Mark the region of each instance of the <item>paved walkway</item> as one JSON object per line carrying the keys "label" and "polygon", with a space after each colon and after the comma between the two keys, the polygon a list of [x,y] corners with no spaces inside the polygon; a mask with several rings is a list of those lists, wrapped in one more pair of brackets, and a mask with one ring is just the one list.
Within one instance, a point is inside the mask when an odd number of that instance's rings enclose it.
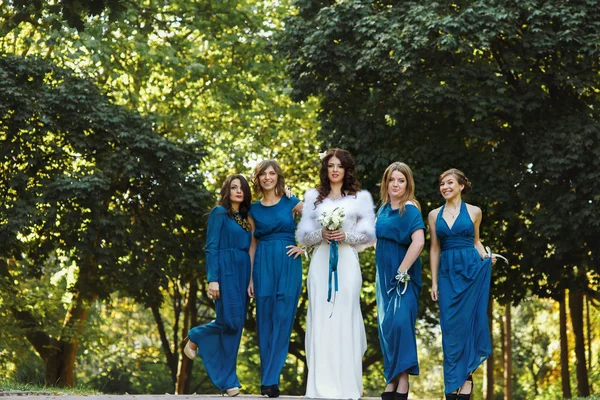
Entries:
{"label": "paved walkway", "polygon": [[[193,400],[225,400],[229,397],[218,395],[205,395],[201,394],[177,395],[170,394],[160,395],[82,395],[64,394],[58,395],[53,393],[39,392],[32,392],[10,391],[0,392],[0,400],[7,400],[11,399],[18,400],[25,400],[29,399],[34,400],[46,399],[53,400],[176,400],[182,400],[186,399]],[[265,397],[256,395],[239,395],[235,399],[246,400],[265,400]],[[278,399],[285,400],[293,400],[306,399],[302,396],[282,396]],[[360,400],[376,400],[379,398],[371,398],[365,397]],[[409,400],[416,400],[413,397]]]}
{"label": "paved walkway", "polygon": [[[0,392],[0,400],[7,400],[11,399],[26,400],[26,399],[39,400],[42,398],[46,399],[65,400],[176,400],[182,400],[186,399],[193,400],[216,400],[218,399],[225,400],[229,398],[227,396],[217,395],[190,394],[182,395],[164,394],[166,395],[77,395],[69,394],[59,395],[51,393],[37,392],[23,392],[13,391],[11,392]],[[266,397],[255,395],[238,395],[235,399],[246,400],[265,400]],[[297,400],[305,398],[301,396],[282,396],[278,398],[282,400],[290,399]],[[371,399],[376,400],[373,398],[362,398],[365,400]]]}
{"label": "paved walkway", "polygon": [[[216,395],[196,394],[176,395],[172,394],[156,395],[97,395],[93,394],[89,395],[58,394],[50,392],[12,391],[0,391],[0,400],[8,400],[12,399],[17,400],[38,400],[42,399],[57,400],[182,400],[186,399],[193,400],[227,400],[228,396]],[[235,399],[244,400],[266,400],[266,397],[255,395],[238,395]],[[307,399],[302,396],[280,396],[279,399],[284,400],[294,400]],[[360,400],[379,400],[379,398],[369,397],[364,397]],[[410,397],[409,400],[418,400]]]}

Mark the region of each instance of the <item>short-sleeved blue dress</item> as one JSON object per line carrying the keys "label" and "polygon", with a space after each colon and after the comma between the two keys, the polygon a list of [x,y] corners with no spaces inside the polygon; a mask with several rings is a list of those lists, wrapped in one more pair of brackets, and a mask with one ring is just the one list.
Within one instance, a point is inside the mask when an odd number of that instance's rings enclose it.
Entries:
{"label": "short-sleeved blue dress", "polygon": [[441,251],[438,275],[440,318],[444,359],[445,394],[450,393],[461,387],[470,373],[491,355],[491,341],[488,323],[487,309],[489,297],[491,274],[491,258],[482,260],[474,245],[474,224],[469,215],[466,205],[462,201],[459,214],[451,228],[442,217],[445,205],[440,209],[436,222],[436,232],[440,242]]}
{"label": "short-sleeved blue dress", "polygon": [[201,358],[209,377],[215,386],[222,391],[235,387],[241,387],[236,371],[236,363],[248,302],[247,291],[250,275],[250,263],[249,250],[251,239],[251,232],[244,229],[232,218],[228,217],[226,208],[217,205],[212,211],[209,217],[206,246],[207,282],[218,282],[220,289],[220,299],[215,301],[216,319],[208,324],[192,328],[188,334],[190,340],[198,346],[198,354]]}
{"label": "short-sleeved blue dress", "polygon": [[300,200],[294,196],[290,198],[283,196],[277,204],[265,207],[259,200],[253,203],[250,210],[250,216],[254,219],[255,227],[254,235],[258,240],[254,261],[253,278],[255,294],[257,326],[261,363],[261,386],[279,385],[281,371],[287,358],[290,339],[302,285],[302,266],[301,257],[295,258],[287,255],[287,246],[296,245],[295,234],[296,225],[293,215],[293,210]]}
{"label": "short-sleeved blue dress", "polygon": [[393,209],[389,202],[381,207],[377,214],[376,231],[377,240],[376,251],[376,266],[377,270],[376,285],[380,344],[384,358],[384,374],[387,384],[404,371],[417,376],[419,372],[415,328],[419,305],[418,298],[422,285],[421,275],[422,269],[420,258],[416,259],[408,272],[411,278],[407,285],[407,290],[401,295],[405,285],[401,283],[398,287],[395,278],[398,268],[402,262],[412,241],[411,237],[414,232],[425,228],[420,211],[417,207],[411,204],[407,204],[404,212],[400,213],[398,209]]}

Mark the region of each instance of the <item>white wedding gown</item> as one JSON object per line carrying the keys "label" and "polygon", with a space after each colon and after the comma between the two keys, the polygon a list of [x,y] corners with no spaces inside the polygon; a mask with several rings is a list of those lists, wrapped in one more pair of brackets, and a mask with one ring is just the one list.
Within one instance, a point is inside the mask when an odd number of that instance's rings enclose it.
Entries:
{"label": "white wedding gown", "polygon": [[[346,196],[338,200],[326,199],[315,208],[314,203],[318,194],[314,188],[306,192],[302,217],[297,230],[297,238],[300,243],[310,246],[317,245],[313,252],[308,275],[308,291],[309,305],[306,325],[306,353],[308,368],[308,376],[306,396],[310,398],[349,399],[359,399],[362,394],[362,358],[366,350],[366,334],[360,306],[360,294],[362,283],[362,277],[357,253],[375,241],[374,218],[374,208],[372,198],[368,192],[362,190],[355,196]],[[338,277],[339,289],[335,293],[333,279],[331,283],[332,291],[331,303],[327,301],[329,282],[329,265],[330,245],[322,239],[321,228],[316,218],[325,211],[330,211],[337,207],[343,207],[346,216],[341,229],[346,233],[346,241],[339,244]]]}

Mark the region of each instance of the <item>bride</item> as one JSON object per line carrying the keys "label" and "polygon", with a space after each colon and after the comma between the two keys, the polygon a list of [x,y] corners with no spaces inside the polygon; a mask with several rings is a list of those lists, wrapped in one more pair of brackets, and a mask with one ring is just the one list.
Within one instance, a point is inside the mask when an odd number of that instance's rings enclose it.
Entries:
{"label": "bride", "polygon": [[[316,246],[312,256],[307,281],[309,304],[306,330],[306,353],[308,368],[308,376],[306,397],[313,398],[348,399],[359,399],[362,393],[362,358],[366,349],[366,335],[360,307],[360,295],[362,280],[357,251],[363,250],[375,241],[374,220],[374,205],[370,194],[366,191],[361,191],[359,183],[355,177],[355,164],[350,152],[335,148],[327,151],[321,162],[319,188],[306,191],[303,214],[296,233],[298,241],[307,246]],[[336,208],[342,208],[345,215],[341,230],[326,231],[318,222],[318,217],[324,212],[330,212]],[[337,272],[334,265],[330,265],[330,242],[339,242]]]}

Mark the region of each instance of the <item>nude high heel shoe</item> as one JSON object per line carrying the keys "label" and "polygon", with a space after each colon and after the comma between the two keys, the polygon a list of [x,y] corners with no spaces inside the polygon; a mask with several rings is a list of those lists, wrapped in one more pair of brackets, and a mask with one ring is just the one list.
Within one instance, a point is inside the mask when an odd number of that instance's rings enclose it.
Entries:
{"label": "nude high heel shoe", "polygon": [[189,339],[184,348],[184,353],[189,359],[193,360],[197,355],[197,350],[198,349],[194,350],[190,347],[191,340],[190,342]]}

